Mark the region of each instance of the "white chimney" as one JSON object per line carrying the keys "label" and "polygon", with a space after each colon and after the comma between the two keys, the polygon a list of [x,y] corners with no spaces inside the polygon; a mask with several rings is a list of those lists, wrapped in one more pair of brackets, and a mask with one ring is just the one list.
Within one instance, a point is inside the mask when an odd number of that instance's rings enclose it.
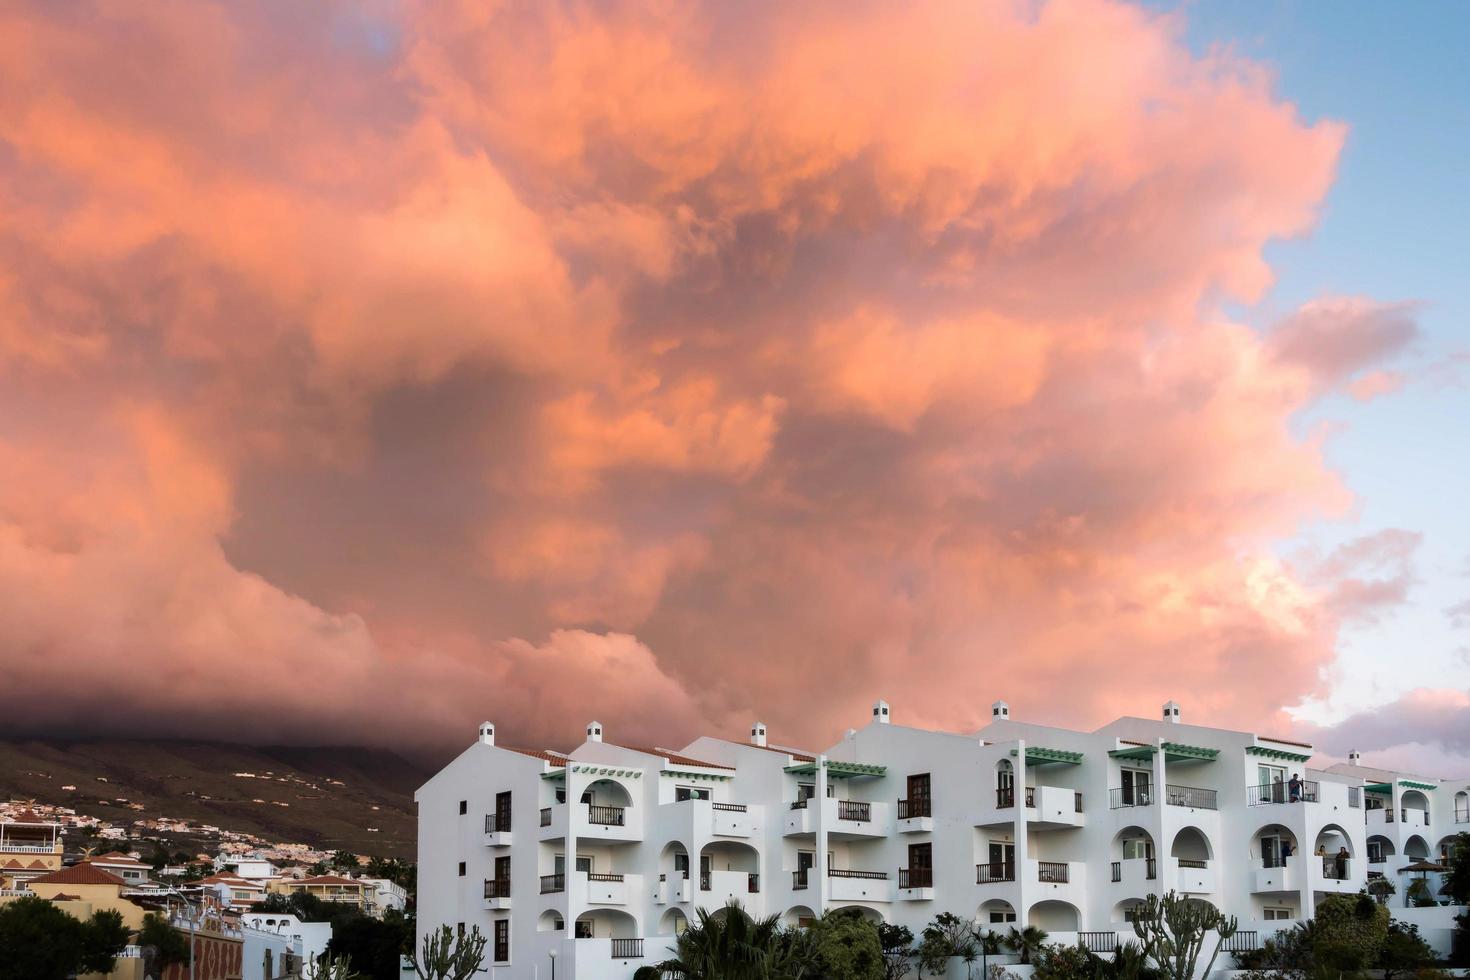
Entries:
{"label": "white chimney", "polygon": [[586,730],[586,736],[589,741],[598,742],[602,742],[602,727],[600,722],[594,720],[587,725]]}
{"label": "white chimney", "polygon": [[1348,764],[1355,766],[1361,766],[1361,753],[1355,750],[1349,752],[1348,757]]}
{"label": "white chimney", "polygon": [[884,700],[880,699],[873,705],[873,717],[875,721],[881,724],[888,724],[890,721],[890,705]]}
{"label": "white chimney", "polygon": [[1008,720],[1010,716],[1010,711],[1008,703],[1002,700],[997,700],[992,705],[992,713],[993,719],[1002,720]]}
{"label": "white chimney", "polygon": [[1180,718],[1181,712],[1180,705],[1171,699],[1162,706],[1163,721],[1175,724],[1180,723]]}
{"label": "white chimney", "polygon": [[494,725],[488,721],[484,721],[479,727],[479,742],[493,746],[495,743],[495,734]]}
{"label": "white chimney", "polygon": [[757,721],[752,724],[750,739],[752,745],[763,747],[767,745],[767,729],[765,723]]}

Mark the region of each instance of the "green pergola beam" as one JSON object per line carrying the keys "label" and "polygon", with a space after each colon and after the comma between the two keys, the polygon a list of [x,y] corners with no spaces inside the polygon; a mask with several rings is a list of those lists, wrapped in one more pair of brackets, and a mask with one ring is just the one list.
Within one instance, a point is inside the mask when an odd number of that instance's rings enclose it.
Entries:
{"label": "green pergola beam", "polygon": [[1246,747],[1246,754],[1260,756],[1273,759],[1279,759],[1300,762],[1306,762],[1312,757],[1308,754],[1304,754],[1258,745]]}
{"label": "green pergola beam", "polygon": [[[1058,750],[1040,747],[1026,747],[1026,765],[1031,766],[1051,764],[1061,764],[1080,765],[1083,758],[1083,753],[1063,750]],[[1010,753],[1012,757],[1016,757],[1020,752],[1016,749],[1011,749]]]}
{"label": "green pergola beam", "polygon": [[[867,764],[843,762],[828,760],[823,764],[830,778],[882,777],[886,774],[886,766]],[[816,775],[817,763],[803,763],[796,765],[784,767],[783,772],[794,775]]]}

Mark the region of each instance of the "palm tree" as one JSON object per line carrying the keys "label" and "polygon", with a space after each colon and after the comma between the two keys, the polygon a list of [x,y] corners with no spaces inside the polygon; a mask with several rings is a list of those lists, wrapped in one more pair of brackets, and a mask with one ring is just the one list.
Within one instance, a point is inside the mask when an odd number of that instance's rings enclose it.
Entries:
{"label": "palm tree", "polygon": [[1005,945],[1011,950],[1020,954],[1020,962],[1024,965],[1029,965],[1033,954],[1039,950],[1047,938],[1047,933],[1039,928],[1029,924],[1023,931],[1012,927],[1005,939]]}
{"label": "palm tree", "polygon": [[721,911],[713,915],[701,908],[697,918],[678,938],[672,950],[674,957],[659,964],[657,968],[666,975],[687,980],[805,980],[815,975],[815,946],[803,930],[782,928],[777,915],[755,920],[734,900]]}

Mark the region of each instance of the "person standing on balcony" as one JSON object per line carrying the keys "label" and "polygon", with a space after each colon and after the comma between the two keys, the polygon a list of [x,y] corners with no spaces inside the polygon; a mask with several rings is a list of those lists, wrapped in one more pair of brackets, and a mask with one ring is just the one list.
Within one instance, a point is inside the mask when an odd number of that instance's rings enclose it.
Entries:
{"label": "person standing on balcony", "polygon": [[1347,876],[1347,867],[1349,858],[1349,854],[1345,846],[1342,846],[1336,856],[1336,868],[1338,880],[1345,880]]}
{"label": "person standing on balcony", "polygon": [[1297,802],[1301,800],[1302,785],[1302,781],[1299,774],[1293,774],[1289,782],[1289,795],[1290,802]]}

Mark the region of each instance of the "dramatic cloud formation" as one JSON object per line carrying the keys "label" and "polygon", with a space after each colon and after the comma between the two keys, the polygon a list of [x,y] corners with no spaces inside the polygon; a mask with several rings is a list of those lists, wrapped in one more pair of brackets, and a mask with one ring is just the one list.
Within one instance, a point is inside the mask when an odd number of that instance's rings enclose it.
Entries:
{"label": "dramatic cloud formation", "polygon": [[1470,754],[1470,692],[1453,690],[1420,688],[1374,710],[1353,715],[1336,725],[1312,733],[1319,750],[1342,758],[1352,751],[1362,751],[1365,764],[1440,777],[1465,778],[1464,761]]}
{"label": "dramatic cloud formation", "polygon": [[1332,179],[1343,127],[1302,121],[1260,67],[1227,53],[1191,56],[1176,21],[1115,2],[855,4],[420,3],[363,12],[362,4],[95,3],[0,7],[0,655],[17,690],[10,725],[182,731],[213,722],[232,736],[443,743],[492,716],[510,742],[565,744],[594,715],[617,737],[675,740],[701,726],[733,732],[758,711],[783,741],[818,742],[859,720],[880,693],[904,721],[966,727],[1003,694],[1021,717],[1086,722],[1180,697],[1196,719],[1251,725],[1318,688],[1341,622],[1390,602],[1412,579],[1413,537],[1391,532],[1298,569],[1271,548],[1307,519],[1344,513],[1350,498],[1290,418],[1329,391],[1372,397],[1395,385],[1383,363],[1414,340],[1411,308],[1324,297],[1265,336],[1222,317],[1221,300],[1255,301],[1272,280],[1263,245],[1308,231]]}

